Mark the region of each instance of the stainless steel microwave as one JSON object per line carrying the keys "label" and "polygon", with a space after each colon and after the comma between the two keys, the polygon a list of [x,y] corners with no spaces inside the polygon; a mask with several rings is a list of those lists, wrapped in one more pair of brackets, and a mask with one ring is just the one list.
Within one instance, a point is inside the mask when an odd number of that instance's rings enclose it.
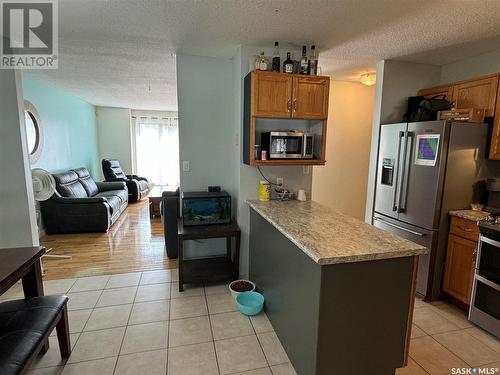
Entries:
{"label": "stainless steel microwave", "polygon": [[314,134],[305,132],[295,131],[284,132],[280,131],[276,131],[274,132],[266,132],[261,134],[261,150],[267,150],[269,159],[311,159],[314,155],[313,149],[314,139]]}

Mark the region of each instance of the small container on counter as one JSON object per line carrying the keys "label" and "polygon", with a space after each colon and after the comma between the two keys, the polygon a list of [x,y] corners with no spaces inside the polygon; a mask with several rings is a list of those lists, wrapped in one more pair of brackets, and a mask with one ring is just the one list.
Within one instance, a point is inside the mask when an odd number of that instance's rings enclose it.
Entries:
{"label": "small container on counter", "polygon": [[259,186],[259,200],[264,201],[269,201],[270,199],[271,189],[269,181],[261,180]]}
{"label": "small container on counter", "polygon": [[267,150],[262,149],[261,154],[261,160],[267,160]]}
{"label": "small container on counter", "polygon": [[260,160],[261,156],[260,151],[260,145],[254,145],[255,157],[254,155],[255,160]]}

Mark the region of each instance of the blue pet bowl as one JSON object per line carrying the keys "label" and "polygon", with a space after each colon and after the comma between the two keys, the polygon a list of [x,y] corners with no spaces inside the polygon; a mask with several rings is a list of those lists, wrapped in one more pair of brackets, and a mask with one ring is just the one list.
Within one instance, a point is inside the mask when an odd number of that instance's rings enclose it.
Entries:
{"label": "blue pet bowl", "polygon": [[247,315],[256,315],[261,312],[264,304],[264,296],[257,292],[252,291],[248,292],[243,292],[239,294],[236,298],[236,302],[241,313]]}

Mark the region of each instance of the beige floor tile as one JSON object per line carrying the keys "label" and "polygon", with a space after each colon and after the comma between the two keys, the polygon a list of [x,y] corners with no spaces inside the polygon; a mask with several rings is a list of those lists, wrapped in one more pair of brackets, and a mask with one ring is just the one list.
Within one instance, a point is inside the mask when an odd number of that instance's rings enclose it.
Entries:
{"label": "beige floor tile", "polygon": [[264,368],[242,372],[233,375],[272,375],[271,371],[269,367]]}
{"label": "beige floor tile", "polygon": [[257,336],[259,341],[261,345],[269,365],[276,365],[284,363],[290,362],[287,355],[280,342],[275,332],[269,332],[265,333],[259,334]]}
{"label": "beige floor tile", "polygon": [[160,350],[123,355],[119,356],[114,375],[136,375],[140,374],[155,375],[166,375],[167,355],[167,351],[163,349]]}
{"label": "beige floor tile", "polygon": [[130,317],[129,324],[138,324],[161,321],[165,321],[169,319],[169,308],[170,300],[158,300],[160,301],[155,301],[136,303],[133,305],[132,310]]}
{"label": "beige floor tile", "polygon": [[155,323],[150,323],[128,326],[123,342],[120,355],[162,349],[167,348],[168,332],[168,322],[153,322]]}
{"label": "beige floor tile", "polygon": [[169,348],[168,351],[168,368],[167,375],[219,375],[213,343],[204,343],[177,347]]}
{"label": "beige floor tile", "polygon": [[172,299],[170,305],[170,319],[177,319],[207,315],[208,313],[205,297],[201,296],[202,297],[191,297]]}
{"label": "beige floor tile", "polygon": [[273,331],[273,328],[266,314],[263,311],[257,315],[254,316],[250,316],[250,320],[256,333],[261,333]]}
{"label": "beige floor tile", "polygon": [[57,367],[52,367],[37,369],[30,370],[26,373],[29,375],[60,375],[63,369],[62,365]]}
{"label": "beige floor tile", "polygon": [[206,296],[209,312],[210,314],[214,314],[226,312],[237,311],[238,309],[236,304],[231,294],[227,293],[221,294],[211,294]]}
{"label": "beige floor tile", "polygon": [[44,288],[44,294],[48,295],[55,294],[64,294],[68,293],[68,292],[74,284],[76,280],[77,279],[60,279],[58,280],[47,280],[43,282]]}
{"label": "beige floor tile", "polygon": [[436,335],[432,337],[446,348],[473,367],[484,365],[496,362],[500,362],[500,354],[489,348],[488,346],[464,331],[458,331],[454,332],[450,332]]}
{"label": "beige floor tile", "polygon": [[244,315],[239,312],[231,312],[229,313],[224,313],[212,315],[210,317],[211,324],[213,332],[214,338],[216,340],[226,339],[241,336],[252,335],[254,334],[254,330],[252,326],[248,317]]}
{"label": "beige floor tile", "polygon": [[[49,337],[49,348],[48,352],[43,355],[39,355],[34,361],[31,367],[33,369],[44,368],[49,367],[60,366],[64,365],[65,361],[61,358],[59,348],[57,336]],[[71,347],[74,347],[77,341],[80,334],[70,334]]]}
{"label": "beige floor tile", "polygon": [[141,272],[136,272],[134,273],[128,273],[111,275],[105,288],[108,289],[119,288],[133,286],[138,286],[141,276]]}
{"label": "beige floor tile", "polygon": [[284,363],[286,364],[274,365],[276,366],[271,366],[271,371],[273,375],[297,375],[291,363]]}
{"label": "beige floor tile", "polygon": [[207,295],[220,294],[230,294],[229,288],[228,284],[212,284],[210,285],[206,285],[205,288],[205,294]]}
{"label": "beige floor tile", "polygon": [[163,284],[143,285],[138,287],[137,292],[135,299],[135,302],[142,302],[170,299],[170,283],[161,283]]}
{"label": "beige floor tile", "polygon": [[266,359],[256,336],[246,336],[223,340],[217,341],[215,343],[217,356],[221,375],[231,374],[261,368],[268,366]]}
{"label": "beige floor tile", "polygon": [[131,304],[127,305],[123,305],[111,306],[96,308],[93,310],[87,323],[85,326],[84,331],[92,331],[124,326],[126,326],[129,318],[132,306]]}
{"label": "beige floor tile", "polygon": [[115,364],[117,359],[115,356],[111,358],[107,358],[77,363],[66,365],[61,375],[112,375],[114,370]]}
{"label": "beige floor tile", "polygon": [[477,327],[473,327],[471,328],[465,330],[465,331],[479,340],[498,353],[500,353],[500,340],[481,329]]}
{"label": "beige floor tile", "polygon": [[423,307],[429,306],[429,304],[423,301],[421,298],[417,297],[415,299],[414,307],[415,309]]}
{"label": "beige floor tile", "polygon": [[69,300],[68,303],[68,310],[90,309],[94,308],[102,292],[101,289],[97,291],[91,291],[72,293],[68,293]]}
{"label": "beige floor tile", "polygon": [[87,361],[104,358],[118,356],[118,355],[125,331],[125,327],[118,327],[120,328],[115,328],[96,331],[85,332],[81,334],[79,338],[68,362],[72,363],[76,362]]}
{"label": "beige floor tile", "polygon": [[425,332],[428,334],[434,334],[447,332],[457,330],[459,329],[459,327],[442,316],[429,307],[422,307],[414,311],[413,319],[413,323],[415,324]]}
{"label": "beige floor tile", "polygon": [[452,367],[469,367],[466,363],[452,353],[441,345],[430,336],[426,336],[410,340],[410,357],[430,374],[449,374]]}
{"label": "beige floor tile", "polygon": [[441,303],[432,305],[431,309],[435,311],[460,328],[467,328],[472,327],[472,323],[467,320],[467,314],[463,311],[452,305],[447,302],[443,302]]}
{"label": "beige floor tile", "polygon": [[99,290],[104,289],[110,277],[108,274],[103,276],[97,276],[78,278],[70,290],[71,293],[84,291]]}
{"label": "beige floor tile", "polygon": [[189,318],[174,320],[170,321],[169,334],[169,347],[172,347],[200,343],[212,341],[212,333],[208,316],[202,316],[200,317]]}
{"label": "beige floor tile", "polygon": [[412,324],[412,326],[411,337],[414,338],[425,336],[427,335],[424,331],[414,324]]}
{"label": "beige floor tile", "polygon": [[103,291],[95,307],[99,307],[112,306],[117,305],[130,304],[134,302],[135,294],[138,287],[122,287],[124,288],[111,289],[107,289]]}
{"label": "beige floor tile", "polygon": [[[70,333],[82,332],[93,310],[91,309],[87,309],[85,310],[81,310],[69,311],[68,314]],[[55,328],[53,334],[57,334]]]}
{"label": "beige floor tile", "polygon": [[179,289],[179,283],[177,282],[172,282],[171,285],[171,297],[172,299],[177,298],[187,297],[198,296],[203,296],[205,292],[204,287],[202,286],[196,285],[184,284],[184,290],[183,292],[179,292],[178,287]]}
{"label": "beige floor tile", "polygon": [[140,280],[140,285],[144,285],[164,283],[169,283],[172,281],[171,272],[170,270],[157,270],[153,271],[147,271],[142,273],[142,276]]}
{"label": "beige floor tile", "polygon": [[402,368],[396,369],[396,371],[395,375],[428,375],[428,373],[424,370],[414,361],[410,358],[408,360],[408,365]]}

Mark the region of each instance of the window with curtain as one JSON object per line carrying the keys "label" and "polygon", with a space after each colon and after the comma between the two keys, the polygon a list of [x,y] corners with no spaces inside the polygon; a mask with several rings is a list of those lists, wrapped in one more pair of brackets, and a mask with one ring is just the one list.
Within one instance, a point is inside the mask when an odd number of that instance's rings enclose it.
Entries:
{"label": "window with curtain", "polygon": [[136,171],[137,175],[146,177],[151,182],[157,185],[179,185],[179,144],[178,121],[177,116],[137,116],[135,119],[135,155]]}

